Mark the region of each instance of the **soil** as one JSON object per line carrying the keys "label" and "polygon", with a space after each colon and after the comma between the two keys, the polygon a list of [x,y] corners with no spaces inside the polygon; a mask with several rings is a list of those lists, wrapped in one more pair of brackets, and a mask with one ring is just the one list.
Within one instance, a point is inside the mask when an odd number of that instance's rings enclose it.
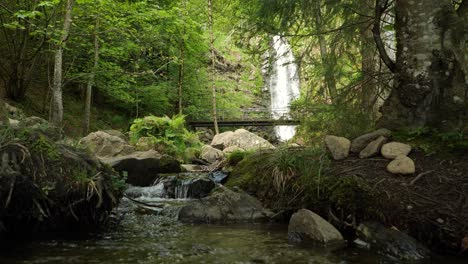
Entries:
{"label": "soil", "polygon": [[338,177],[357,176],[364,178],[377,196],[375,205],[382,214],[378,220],[390,226],[406,232],[433,249],[433,250],[458,254],[467,253],[461,242],[468,237],[468,152],[446,155],[426,155],[420,151],[415,151],[408,156],[416,162],[416,174],[407,176],[394,175],[386,171],[386,167],[390,161],[382,157],[377,157],[366,159],[361,159],[356,155],[352,155],[345,160],[333,162],[330,173]]}

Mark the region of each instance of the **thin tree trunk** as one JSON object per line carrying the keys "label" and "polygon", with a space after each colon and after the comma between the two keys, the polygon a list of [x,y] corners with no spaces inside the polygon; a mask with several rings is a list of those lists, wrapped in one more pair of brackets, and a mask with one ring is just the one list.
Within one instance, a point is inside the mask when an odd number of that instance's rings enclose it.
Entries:
{"label": "thin tree trunk", "polygon": [[63,31],[59,44],[55,53],[54,71],[54,75],[52,91],[52,99],[50,120],[55,126],[60,128],[62,126],[63,118],[63,101],[62,97],[63,67],[63,49],[68,38],[71,26],[72,16],[72,12],[74,0],[67,0],[65,14],[64,18]]}
{"label": "thin tree trunk", "polygon": [[1,98],[0,101],[0,125],[8,127],[10,125],[9,120],[8,114],[6,108],[5,103]]}
{"label": "thin tree trunk", "polygon": [[[327,48],[327,43],[325,37],[322,35],[318,35],[319,44],[320,50],[320,54],[322,63],[325,70],[325,80],[326,84],[332,103],[336,103],[337,95],[336,82],[334,76],[333,62],[331,60]],[[316,28],[321,29],[323,25],[323,19],[321,9],[321,0],[317,0],[313,3],[315,3],[315,9],[316,13],[315,16],[315,20]]]}
{"label": "thin tree trunk", "polygon": [[212,0],[208,0],[208,13],[210,32],[210,42],[212,69],[211,77],[212,99],[212,106],[213,122],[216,135],[217,134],[219,134],[219,130],[217,118],[216,96],[215,75],[215,58],[214,39],[213,26],[214,22],[213,21]]}
{"label": "thin tree trunk", "polygon": [[179,87],[178,92],[178,110],[179,114],[182,114],[183,112],[183,89],[184,69],[185,64],[184,66],[185,60],[184,62],[185,48],[185,42],[182,40],[180,44],[180,55],[179,74],[179,79],[178,83]]}
{"label": "thin tree trunk", "polygon": [[88,80],[86,92],[85,111],[85,134],[89,133],[90,129],[91,103],[92,105],[92,94],[93,86],[95,82],[95,77],[99,62],[99,41],[98,34],[100,22],[98,17],[97,16],[95,24],[94,41],[94,62],[92,70]]}

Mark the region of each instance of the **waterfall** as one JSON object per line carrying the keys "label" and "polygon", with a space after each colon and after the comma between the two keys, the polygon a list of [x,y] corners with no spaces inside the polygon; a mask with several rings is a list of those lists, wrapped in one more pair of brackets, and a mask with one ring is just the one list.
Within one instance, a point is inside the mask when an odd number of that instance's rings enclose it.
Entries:
{"label": "waterfall", "polygon": [[[271,96],[271,111],[273,119],[287,118],[289,117],[290,105],[291,102],[299,97],[299,82],[297,66],[295,63],[295,59],[287,40],[278,36],[273,36],[273,46],[275,57],[274,61],[272,64],[272,69],[269,84],[269,88]],[[282,142],[290,139],[295,135],[295,126],[276,126],[275,131],[277,136]]]}

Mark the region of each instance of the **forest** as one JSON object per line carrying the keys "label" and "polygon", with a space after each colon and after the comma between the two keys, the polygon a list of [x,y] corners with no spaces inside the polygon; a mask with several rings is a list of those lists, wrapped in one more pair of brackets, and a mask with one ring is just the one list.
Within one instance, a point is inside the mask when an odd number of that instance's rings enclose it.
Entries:
{"label": "forest", "polygon": [[468,252],[468,0],[89,0],[4,0],[0,2],[0,232],[0,263],[175,263],[466,263]]}

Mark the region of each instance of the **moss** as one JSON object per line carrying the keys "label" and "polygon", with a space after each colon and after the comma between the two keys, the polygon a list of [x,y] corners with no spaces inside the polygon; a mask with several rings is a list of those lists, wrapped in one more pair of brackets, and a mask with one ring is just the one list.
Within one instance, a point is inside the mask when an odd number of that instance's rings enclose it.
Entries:
{"label": "moss", "polygon": [[248,156],[254,152],[250,151],[245,151],[237,150],[227,155],[227,162],[228,166],[235,166],[243,160]]}
{"label": "moss", "polygon": [[51,161],[56,161],[60,159],[60,155],[58,150],[55,144],[54,144],[44,136],[43,135],[39,135],[39,136],[31,146],[31,150],[36,153],[41,154],[45,156]]}

